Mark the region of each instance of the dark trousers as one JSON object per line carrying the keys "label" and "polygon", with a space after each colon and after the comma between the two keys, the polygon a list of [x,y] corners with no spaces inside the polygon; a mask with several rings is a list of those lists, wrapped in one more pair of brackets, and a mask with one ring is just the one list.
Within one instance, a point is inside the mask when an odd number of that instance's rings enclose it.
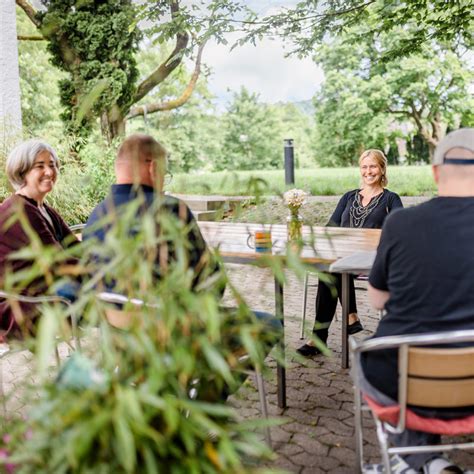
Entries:
{"label": "dark trousers", "polygon": [[[342,294],[342,275],[338,273],[332,274],[326,274],[331,279],[329,283],[323,282],[320,278],[319,280],[316,301],[316,315],[315,324],[313,330],[313,334],[326,344],[328,336],[328,331],[335,314],[338,298],[341,302]],[[351,275],[349,287],[349,313],[357,313],[356,299],[355,295],[354,278]]]}

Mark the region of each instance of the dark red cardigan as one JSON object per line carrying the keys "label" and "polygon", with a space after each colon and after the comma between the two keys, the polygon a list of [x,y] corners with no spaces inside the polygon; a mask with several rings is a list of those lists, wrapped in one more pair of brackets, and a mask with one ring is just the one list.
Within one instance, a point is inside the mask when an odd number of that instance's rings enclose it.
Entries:
{"label": "dark red cardigan", "polygon": [[[10,260],[9,255],[31,244],[28,235],[18,217],[23,213],[32,228],[37,234],[44,245],[52,245],[62,249],[78,242],[60,215],[53,209],[45,204],[45,207],[53,223],[53,227],[39,210],[36,201],[21,195],[12,195],[0,205],[0,287],[3,287],[1,283],[8,272],[15,272],[28,268],[31,264],[31,260],[21,259]],[[6,301],[0,299],[0,339],[4,338],[8,332],[17,327],[10,307]],[[35,280],[27,289],[27,293],[31,295],[40,294],[45,291],[45,281]],[[24,314],[31,313],[31,307],[22,304],[22,310]]]}

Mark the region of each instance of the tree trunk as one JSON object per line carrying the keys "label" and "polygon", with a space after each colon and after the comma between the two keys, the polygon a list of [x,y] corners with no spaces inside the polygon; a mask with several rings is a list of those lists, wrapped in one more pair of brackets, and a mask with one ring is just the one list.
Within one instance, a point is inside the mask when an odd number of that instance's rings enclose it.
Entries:
{"label": "tree trunk", "polygon": [[124,115],[118,106],[113,106],[111,109],[101,115],[101,128],[102,134],[105,139],[110,146],[114,140],[119,137],[124,137],[126,132],[125,123],[125,119]]}

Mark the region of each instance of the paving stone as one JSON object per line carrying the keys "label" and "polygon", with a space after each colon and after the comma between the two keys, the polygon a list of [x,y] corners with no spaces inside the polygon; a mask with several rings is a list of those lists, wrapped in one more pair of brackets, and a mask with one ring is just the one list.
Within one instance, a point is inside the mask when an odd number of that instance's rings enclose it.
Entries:
{"label": "paving stone", "polygon": [[304,467],[306,469],[311,468],[314,470],[311,472],[324,472],[330,469],[334,468],[340,464],[339,460],[333,457],[323,456],[317,455],[310,453],[302,453],[292,457],[291,460],[296,464]]}
{"label": "paving stone", "polygon": [[327,456],[323,457],[316,457],[318,462],[312,466],[304,467],[301,474],[319,474],[327,472],[327,471],[335,468],[335,467],[340,465],[339,460]]}
{"label": "paving stone", "polygon": [[319,423],[330,431],[343,436],[347,436],[348,434],[352,434],[353,430],[349,430],[347,426],[342,422],[334,418],[328,417],[320,417]]}
{"label": "paving stone", "polygon": [[351,404],[353,407],[354,401],[354,397],[353,392],[340,391],[332,397],[335,400],[343,402],[347,402]]}
{"label": "paving stone", "polygon": [[342,466],[338,466],[337,468],[326,471],[327,473],[332,474],[354,474],[355,471],[353,467],[349,468]]}
{"label": "paving stone", "polygon": [[300,424],[306,424],[311,425],[317,423],[317,417],[310,411],[304,411],[300,409],[292,408],[288,408],[285,413],[286,416],[290,417],[296,421]]}
{"label": "paving stone", "polygon": [[342,446],[339,447],[335,446],[329,450],[329,455],[338,459],[345,465],[354,467],[356,464],[356,458],[354,449],[350,449]]}
{"label": "paving stone", "polygon": [[311,454],[325,456],[329,451],[328,447],[324,445],[317,440],[316,431],[312,435],[308,435],[303,433],[295,433],[290,441],[297,444],[303,448],[306,452]]}
{"label": "paving stone", "polygon": [[329,409],[318,406],[314,410],[314,415],[325,417],[334,417],[335,419],[342,420],[346,419],[348,417],[353,417],[353,414],[345,410],[339,409],[340,410]]}
{"label": "paving stone", "polygon": [[302,467],[295,464],[287,458],[283,456],[280,456],[277,460],[272,463],[271,466],[273,468],[279,468],[285,470],[286,470],[291,473],[298,474],[302,471]]}
{"label": "paving stone", "polygon": [[283,425],[283,427],[272,427],[271,430],[271,434],[272,442],[275,446],[278,445],[283,446],[287,444],[291,439],[294,433],[290,431],[285,429],[288,425]]}
{"label": "paving stone", "polygon": [[297,444],[291,443],[286,443],[280,447],[279,452],[279,453],[284,455],[292,459],[294,461],[293,456],[304,452],[303,448]]}
{"label": "paving stone", "polygon": [[344,447],[352,449],[355,449],[355,438],[352,436],[343,436],[337,435],[331,432],[322,435],[318,438],[320,442],[329,446],[330,447]]}

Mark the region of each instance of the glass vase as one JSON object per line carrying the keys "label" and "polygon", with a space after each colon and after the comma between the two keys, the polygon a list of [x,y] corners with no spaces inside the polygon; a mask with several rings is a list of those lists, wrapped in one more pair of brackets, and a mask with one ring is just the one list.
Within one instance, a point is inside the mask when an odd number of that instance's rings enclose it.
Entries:
{"label": "glass vase", "polygon": [[294,210],[296,211],[291,211],[287,218],[287,235],[288,241],[292,246],[296,246],[300,248],[302,245],[302,236],[303,218],[299,214],[298,210]]}

